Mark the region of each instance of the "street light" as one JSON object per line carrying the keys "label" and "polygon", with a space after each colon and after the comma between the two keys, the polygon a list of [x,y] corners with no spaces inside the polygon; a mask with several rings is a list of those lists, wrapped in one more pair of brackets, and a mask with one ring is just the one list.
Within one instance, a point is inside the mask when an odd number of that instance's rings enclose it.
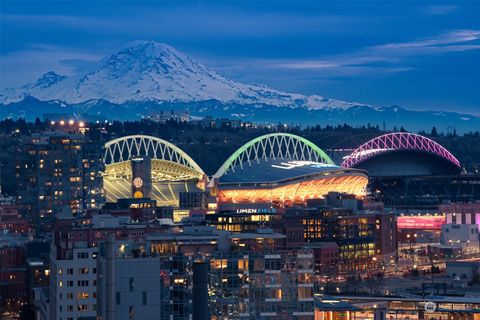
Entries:
{"label": "street light", "polygon": [[415,233],[413,234],[407,234],[407,239],[409,239],[409,247],[410,245],[409,253],[412,259],[412,265],[414,265],[414,269],[416,269],[415,258],[415,254],[414,256],[413,251],[412,244],[413,240],[417,238],[417,234]]}

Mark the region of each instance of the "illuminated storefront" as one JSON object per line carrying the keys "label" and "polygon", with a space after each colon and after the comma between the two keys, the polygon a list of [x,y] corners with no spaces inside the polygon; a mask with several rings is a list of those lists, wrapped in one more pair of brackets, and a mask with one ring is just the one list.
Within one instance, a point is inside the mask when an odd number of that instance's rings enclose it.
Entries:
{"label": "illuminated storefront", "polygon": [[438,296],[431,297],[427,301],[423,298],[410,298],[387,296],[383,297],[377,296],[320,296],[316,297],[315,306],[315,320],[369,320],[380,319],[413,320],[480,320],[480,300],[476,297]]}

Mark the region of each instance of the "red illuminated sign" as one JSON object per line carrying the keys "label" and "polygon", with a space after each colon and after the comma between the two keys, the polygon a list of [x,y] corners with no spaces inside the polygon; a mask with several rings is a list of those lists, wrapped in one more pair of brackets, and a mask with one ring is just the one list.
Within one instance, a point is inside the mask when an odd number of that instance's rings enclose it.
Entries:
{"label": "red illuminated sign", "polygon": [[397,227],[400,229],[421,229],[440,230],[445,222],[446,220],[445,216],[402,216],[397,218]]}

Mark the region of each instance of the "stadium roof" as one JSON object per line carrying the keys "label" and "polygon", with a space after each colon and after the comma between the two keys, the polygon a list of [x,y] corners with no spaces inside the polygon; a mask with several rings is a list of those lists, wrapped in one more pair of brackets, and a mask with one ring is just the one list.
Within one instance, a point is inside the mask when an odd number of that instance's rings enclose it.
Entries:
{"label": "stadium roof", "polygon": [[375,138],[363,144],[355,150],[348,156],[344,160],[341,166],[346,168],[353,167],[364,161],[379,155],[389,153],[395,151],[418,151],[434,155],[442,158],[459,168],[461,163],[446,149],[436,142],[423,136],[416,134],[404,132],[396,132],[394,133],[389,133]]}
{"label": "stadium roof", "polygon": [[254,167],[262,166],[263,162],[271,160],[304,161],[334,165],[333,161],[329,158],[327,154],[317,146],[308,140],[299,136],[287,133],[274,133],[261,136],[251,140],[235,151],[225,162],[214,175],[214,178],[218,178],[232,174],[239,170],[244,174],[243,168]]}
{"label": "stadium roof", "polygon": [[269,183],[282,182],[288,180],[295,180],[295,178],[299,178],[325,176],[342,171],[349,170],[335,165],[308,161],[291,161],[280,159],[270,159],[268,160],[262,160],[251,166],[244,166],[243,169],[239,168],[234,172],[231,172],[222,176],[221,181],[222,184],[237,183]]}
{"label": "stadium roof", "polygon": [[109,141],[105,144],[104,163],[107,165],[128,161],[134,157],[139,156],[143,157],[147,156],[152,159],[168,161],[170,162],[179,164],[190,169],[192,169],[202,175],[204,175],[203,171],[194,160],[178,147],[167,141],[156,137],[143,135],[132,135],[130,136],[126,136]]}

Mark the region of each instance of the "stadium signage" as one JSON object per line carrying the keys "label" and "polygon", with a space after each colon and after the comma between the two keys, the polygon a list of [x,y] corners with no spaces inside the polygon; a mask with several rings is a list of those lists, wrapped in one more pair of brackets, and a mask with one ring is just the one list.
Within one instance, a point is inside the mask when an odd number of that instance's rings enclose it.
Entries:
{"label": "stadium signage", "polygon": [[422,229],[437,230],[441,230],[443,223],[444,225],[446,220],[444,216],[401,216],[397,218],[397,227],[400,229]]}
{"label": "stadium signage", "polygon": [[287,162],[282,162],[281,164],[277,165],[272,165],[273,168],[286,169],[288,170],[293,169],[298,167],[302,167],[309,166],[315,168],[320,168],[333,167],[332,165],[328,164],[315,162],[307,161],[289,161]]}
{"label": "stadium signage", "polygon": [[248,214],[272,214],[276,213],[276,209],[274,208],[244,208],[240,209],[236,209],[235,213],[243,214],[247,213]]}

